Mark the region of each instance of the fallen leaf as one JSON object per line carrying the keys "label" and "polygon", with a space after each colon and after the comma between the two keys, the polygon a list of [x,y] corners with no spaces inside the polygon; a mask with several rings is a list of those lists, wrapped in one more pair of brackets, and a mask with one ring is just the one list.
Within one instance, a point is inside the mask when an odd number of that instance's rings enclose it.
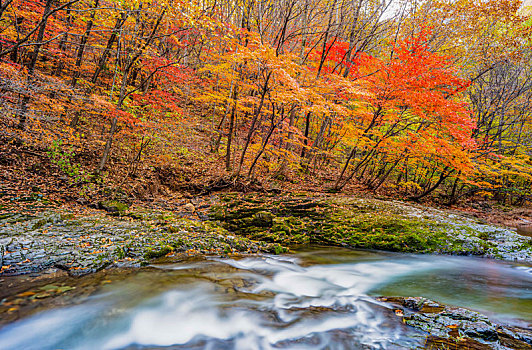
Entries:
{"label": "fallen leaf", "polygon": [[31,291],[27,291],[19,294],[17,294],[17,296],[24,297],[31,296],[36,294],[36,292]]}

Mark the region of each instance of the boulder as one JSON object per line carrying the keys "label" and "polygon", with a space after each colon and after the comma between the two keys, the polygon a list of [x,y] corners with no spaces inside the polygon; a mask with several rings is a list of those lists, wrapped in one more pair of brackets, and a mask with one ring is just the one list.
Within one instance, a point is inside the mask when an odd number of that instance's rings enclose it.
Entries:
{"label": "boulder", "polygon": [[513,349],[532,349],[532,333],[529,329],[518,327],[512,327],[491,322],[485,315],[467,309],[447,306],[421,297],[379,297],[378,301],[389,303],[394,306],[396,315],[402,317],[403,323],[428,333],[425,349],[462,349],[466,350]]}
{"label": "boulder", "polygon": [[118,216],[120,216],[124,214],[129,208],[130,207],[126,204],[118,201],[110,200],[108,201],[103,201],[98,203],[98,207],[108,212],[113,215]]}

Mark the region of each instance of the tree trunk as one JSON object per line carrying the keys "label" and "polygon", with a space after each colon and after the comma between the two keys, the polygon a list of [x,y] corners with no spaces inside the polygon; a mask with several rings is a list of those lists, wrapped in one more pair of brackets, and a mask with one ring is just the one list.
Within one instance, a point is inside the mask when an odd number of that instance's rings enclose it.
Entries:
{"label": "tree trunk", "polygon": [[122,105],[126,96],[127,83],[130,71],[133,66],[140,57],[146,48],[150,45],[154,38],[157,30],[166,12],[166,7],[161,13],[158,18],[156,23],[151,32],[149,37],[137,53],[128,63],[124,70],[120,91],[118,102],[117,105],[120,109]]}
{"label": "tree trunk", "polygon": [[94,84],[96,83],[98,78],[106,63],[111,51],[112,47],[117,39],[118,35],[117,34],[121,29],[122,25],[126,22],[127,17],[126,13],[122,13],[120,17],[117,19],[111,35],[108,40],[107,45],[102,55],[99,60],[98,65],[90,81]]}
{"label": "tree trunk", "polygon": [[[73,22],[70,7],[68,7],[66,12],[68,17],[67,18],[66,27],[67,31],[64,33],[62,37],[59,45],[59,49],[61,53],[65,53],[66,51],[66,45],[68,41],[68,31],[70,28]],[[59,56],[56,67],[54,73],[55,76],[60,77],[62,73],[62,70],[64,65],[64,61],[63,57]]]}
{"label": "tree trunk", "polygon": [[[144,50],[152,41],[166,11],[166,9],[164,9],[159,16],[155,25],[149,37],[137,54],[130,60],[125,70],[122,82],[119,99],[117,103],[117,106],[120,110],[126,95],[125,93],[128,74],[131,68],[136,61],[141,55]],[[109,156],[118,120],[115,116],[112,120],[110,134],[105,146],[98,170],[98,172],[101,172],[105,166]]]}
{"label": "tree trunk", "polygon": [[441,183],[454,172],[454,168],[446,174],[448,167],[446,166],[442,171],[440,175],[439,179],[433,186],[429,188],[419,195],[409,197],[409,200],[410,199],[417,202],[418,201],[422,198],[428,195],[438,188]]}
{"label": "tree trunk", "polygon": [[112,120],[110,132],[109,136],[107,140],[101,160],[99,164],[98,171],[99,174],[104,168],[108,160],[111,149],[112,144],[118,121],[116,117],[115,116]]}
{"label": "tree trunk", "polygon": [[[42,45],[36,45],[32,53],[30,62],[28,66],[27,90],[26,94],[22,100],[19,110],[18,115],[19,119],[19,123],[18,127],[23,130],[26,126],[27,118],[28,104],[30,100],[30,91],[31,86],[34,82],[34,78],[35,68],[38,56]],[[43,40],[47,22],[48,14],[50,13],[51,5],[53,0],[47,0],[45,6],[43,15],[37,37],[37,43],[41,43]]]}
{"label": "tree trunk", "polygon": [[232,109],[229,126],[228,138],[227,145],[225,161],[226,171],[230,172],[231,168],[231,149],[233,133],[235,119],[236,105],[234,105]]}
{"label": "tree trunk", "polygon": [[248,179],[250,179],[253,173],[254,168],[256,164],[264,152],[265,148],[269,141],[273,133],[273,132],[278,125],[284,121],[285,117],[281,117],[281,119],[278,123],[274,123],[274,116],[272,116],[272,124],[264,141],[259,152],[254,159],[251,165],[247,175]]}
{"label": "tree trunk", "polygon": [[306,115],[305,125],[304,138],[305,136],[304,143],[305,147],[302,147],[300,158],[301,158],[301,164],[303,164],[303,159],[305,158],[306,154],[306,146],[307,148],[309,141],[308,143],[309,136],[311,116],[311,112],[308,112]]}
{"label": "tree trunk", "polygon": [[235,175],[238,176],[240,174],[247,150],[251,142],[255,128],[256,123],[260,115],[262,108],[264,104],[265,96],[268,90],[268,84],[272,73],[269,71],[265,80],[263,88],[261,94],[261,99],[258,107],[254,114],[252,121],[249,128],[248,133],[240,159],[237,171]]}
{"label": "tree trunk", "polygon": [[80,45],[78,49],[76,61],[75,66],[76,67],[70,84],[74,88],[81,73],[81,66],[86,45],[89,36],[92,29],[96,12],[95,8],[97,8],[99,4],[99,0],[95,0],[93,8],[88,23],[87,21],[86,29],[84,33],[81,38]]}

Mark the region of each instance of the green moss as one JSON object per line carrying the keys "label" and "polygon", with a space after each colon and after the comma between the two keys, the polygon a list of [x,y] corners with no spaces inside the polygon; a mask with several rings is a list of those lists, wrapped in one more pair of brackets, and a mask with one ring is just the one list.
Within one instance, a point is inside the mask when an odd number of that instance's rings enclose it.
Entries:
{"label": "green moss", "polygon": [[[446,227],[430,220],[405,217],[398,209],[394,212],[375,203],[368,203],[358,200],[321,198],[291,197],[268,199],[254,197],[250,200],[246,197],[226,202],[211,211],[211,217],[221,222],[222,226],[228,230],[248,238],[287,245],[318,244],[349,246],[355,248],[377,249],[406,252],[426,252],[437,251],[447,243]],[[257,217],[264,217],[269,220],[257,220]]]}
{"label": "green moss", "polygon": [[158,258],[164,256],[173,251],[174,251],[174,247],[173,247],[169,245],[168,245],[163,246],[158,248],[148,248],[148,249],[144,254],[144,258],[148,260]]}
{"label": "green moss", "polygon": [[252,220],[251,223],[253,226],[260,227],[270,227],[273,225],[273,221],[274,217],[273,214],[267,211],[259,211],[252,216]]}
{"label": "green moss", "polygon": [[531,238],[527,240],[521,245],[521,249],[531,249],[532,247],[532,238]]}
{"label": "green moss", "polygon": [[176,226],[169,226],[165,229],[169,232],[172,233],[177,233],[182,230],[181,229],[181,228]]}
{"label": "green moss", "polygon": [[288,249],[278,244],[276,245],[274,245],[274,253],[278,255],[280,254],[287,253],[288,251]]}
{"label": "green moss", "polygon": [[117,216],[123,216],[129,208],[129,206],[125,203],[114,200],[107,200],[109,201],[104,201],[99,203],[99,206],[103,209],[107,211],[112,215]]}
{"label": "green moss", "polygon": [[[16,214],[10,213],[3,213],[5,214],[0,214],[0,220],[3,220],[9,218],[14,215]],[[3,206],[0,206],[0,209],[3,209]]]}
{"label": "green moss", "polygon": [[65,221],[68,220],[73,220],[75,217],[75,215],[71,213],[62,213],[60,216],[61,220]]}
{"label": "green moss", "polygon": [[49,221],[46,219],[40,219],[34,224],[32,226],[31,230],[36,230],[41,228]]}

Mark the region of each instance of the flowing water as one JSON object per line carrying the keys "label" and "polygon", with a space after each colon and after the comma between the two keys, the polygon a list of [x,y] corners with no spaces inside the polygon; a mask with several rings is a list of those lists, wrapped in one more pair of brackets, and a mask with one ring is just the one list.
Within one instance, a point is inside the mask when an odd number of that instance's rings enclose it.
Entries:
{"label": "flowing water", "polygon": [[237,259],[210,259],[193,262],[155,265],[107,285],[96,293],[70,306],[49,309],[7,325],[0,329],[0,349],[145,349],[149,348],[194,349],[410,349],[423,345],[424,336],[421,332],[404,325],[389,306],[376,301],[372,296],[383,295],[421,296],[449,304],[478,310],[496,320],[528,326],[532,321],[532,268],[484,259],[456,257],[399,254],[338,249],[314,249],[287,256],[268,256]]}

